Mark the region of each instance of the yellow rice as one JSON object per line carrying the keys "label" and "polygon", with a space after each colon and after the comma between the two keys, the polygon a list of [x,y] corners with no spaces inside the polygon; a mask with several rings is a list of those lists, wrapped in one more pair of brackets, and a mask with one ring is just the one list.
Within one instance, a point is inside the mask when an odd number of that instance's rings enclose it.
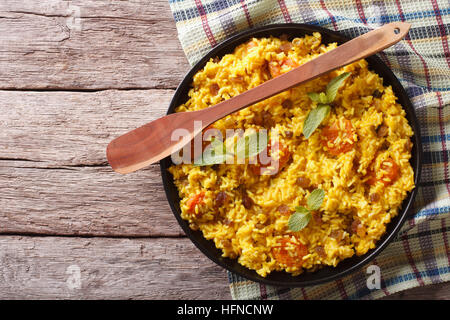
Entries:
{"label": "yellow rice", "polygon": [[[182,218],[189,221],[191,228],[201,230],[205,238],[213,240],[217,248],[222,249],[224,257],[237,258],[240,264],[255,271],[263,277],[275,270],[288,272],[296,275],[306,270],[313,271],[323,266],[336,266],[342,259],[364,254],[375,247],[376,243],[385,232],[386,226],[398,212],[405,197],[414,187],[414,174],[409,162],[411,145],[410,137],[414,134],[406,119],[404,110],[396,101],[392,88],[383,86],[382,79],[369,69],[366,60],[361,60],[258,103],[216,122],[214,127],[223,131],[228,128],[263,128],[255,123],[254,116],[264,111],[270,112],[273,128],[280,130],[282,143],[289,148],[291,161],[275,176],[254,175],[247,164],[222,164],[214,166],[198,167],[188,164],[175,165],[170,168],[181,199]],[[321,43],[321,34],[316,34],[294,39],[290,51],[282,52],[279,47],[289,42],[275,37],[252,39],[251,46],[243,44],[220,59],[212,59],[194,77],[188,101],[177,108],[177,112],[191,111],[206,108],[241,93],[270,79],[266,66],[268,61],[282,62],[288,58],[300,65],[335,47],[335,43],[326,45]],[[308,140],[302,134],[304,121],[309,111],[317,106],[306,94],[310,92],[323,92],[330,80],[344,72],[352,73],[339,90],[330,113]],[[316,214],[320,216],[319,221],[312,219],[307,227],[297,232],[290,231],[287,226],[289,215],[281,214],[278,209],[281,204],[293,209],[297,206],[303,206],[312,189],[300,187],[297,182],[298,177],[310,179],[310,184],[325,191],[324,202]],[[338,138],[324,146],[321,142],[322,128],[349,119],[356,133],[351,137],[340,134]],[[389,177],[384,176],[382,163],[390,157],[399,166],[400,176],[391,184],[377,183],[373,185],[367,183],[369,170],[376,172],[376,177],[389,183]],[[298,242],[307,247],[307,253],[293,264],[278,258],[274,252],[283,239],[287,239],[285,250],[291,257],[296,255],[295,247]],[[343,139],[353,144],[351,150],[334,156],[327,151],[335,144],[343,143]],[[204,191],[204,197],[193,213],[187,210],[188,199]],[[214,200],[219,192],[225,192],[229,200],[217,209]],[[383,124],[389,128],[386,137],[378,137],[376,129]],[[351,232],[353,220],[359,221],[365,232]],[[243,206],[243,191],[254,203],[248,210]],[[282,102],[289,99],[294,103],[290,108],[283,107]],[[376,193],[380,196],[377,201],[371,201],[369,195]],[[291,70],[291,66],[283,65],[280,73]],[[292,138],[285,135],[285,131],[292,131]],[[372,96],[376,90],[383,95]],[[218,91],[210,90],[213,85]]]}

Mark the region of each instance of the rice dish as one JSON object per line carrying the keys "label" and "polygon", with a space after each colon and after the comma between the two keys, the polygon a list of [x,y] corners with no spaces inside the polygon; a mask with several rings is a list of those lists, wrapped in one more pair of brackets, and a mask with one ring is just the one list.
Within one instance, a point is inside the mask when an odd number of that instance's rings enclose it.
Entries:
{"label": "rice dish", "polygon": [[[188,221],[192,229],[201,231],[206,239],[211,239],[227,258],[238,259],[239,263],[264,277],[273,271],[285,271],[294,275],[307,271],[314,271],[323,266],[335,266],[341,261],[355,255],[362,255],[375,247],[391,219],[397,215],[406,196],[414,187],[414,173],[410,163],[413,132],[390,86],[384,86],[381,78],[369,69],[366,60],[360,60],[265,100],[215,122],[212,127],[225,133],[226,129],[265,129],[279,134],[277,159],[280,165],[276,174],[265,175],[257,172],[264,166],[260,164],[217,164],[205,166],[190,164],[173,165],[169,170],[179,191],[182,218]],[[285,37],[254,38],[236,48],[233,53],[209,61],[193,78],[188,101],[175,110],[181,112],[203,109],[239,94],[308,61],[329,50],[336,48],[336,43],[322,44],[320,32],[290,40]],[[312,100],[308,93],[324,92],[331,80],[346,72],[350,73],[337,92],[328,114],[308,139],[303,132],[306,117],[321,104]],[[307,207],[308,197],[317,189],[323,190],[324,197],[319,209],[311,210],[309,223],[299,231],[289,229],[289,220],[298,207]]]}

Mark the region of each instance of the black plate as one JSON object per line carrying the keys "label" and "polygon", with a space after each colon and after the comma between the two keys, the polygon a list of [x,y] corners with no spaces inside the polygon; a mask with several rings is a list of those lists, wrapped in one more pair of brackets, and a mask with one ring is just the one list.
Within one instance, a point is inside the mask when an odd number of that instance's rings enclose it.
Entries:
{"label": "black plate", "polygon": [[[377,254],[381,252],[396,235],[403,223],[411,212],[413,201],[417,191],[417,187],[409,194],[403,203],[401,212],[390,222],[384,235],[377,243],[377,247],[369,251],[364,255],[359,257],[354,256],[339,263],[336,268],[326,267],[314,272],[306,272],[298,276],[293,276],[285,272],[273,272],[265,278],[261,277],[254,271],[239,264],[236,259],[222,258],[220,250],[216,248],[212,240],[206,240],[200,231],[194,231],[190,229],[187,222],[181,218],[180,201],[177,189],[173,182],[173,178],[167,169],[172,165],[170,157],[161,160],[160,164],[163,182],[167,198],[173,212],[180,225],[186,234],[199,249],[214,262],[232,272],[251,280],[271,285],[289,287],[300,287],[314,285],[338,279],[361,267],[373,259]],[[336,42],[340,44],[349,39],[336,32],[316,26],[301,24],[276,24],[248,30],[237,35],[223,42],[213,49],[190,70],[177,89],[168,110],[168,114],[173,113],[176,107],[188,100],[187,94],[190,88],[194,74],[201,69],[212,58],[230,53],[239,45],[254,37],[267,37],[271,35],[277,37],[286,33],[290,38],[299,37],[316,32],[321,32],[323,43]],[[383,78],[385,85],[391,85],[400,103],[406,112],[406,116],[414,132],[412,156],[410,161],[415,174],[415,186],[419,183],[422,159],[422,151],[418,121],[411,103],[403,87],[388,67],[377,56],[372,56],[367,59],[370,68]]]}

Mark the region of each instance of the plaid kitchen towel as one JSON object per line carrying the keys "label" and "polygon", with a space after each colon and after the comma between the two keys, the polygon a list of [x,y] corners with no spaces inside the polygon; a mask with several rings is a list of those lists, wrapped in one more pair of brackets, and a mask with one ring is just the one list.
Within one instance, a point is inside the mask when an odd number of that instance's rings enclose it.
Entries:
{"label": "plaid kitchen towel", "polygon": [[372,271],[368,273],[366,267],[340,280],[317,286],[302,288],[278,288],[255,283],[229,273],[231,293],[234,299],[370,299],[379,298],[409,288],[448,281],[450,276],[449,236],[450,232],[450,174],[449,170],[450,112],[450,52],[449,48],[450,0],[374,0],[334,1],[322,0],[169,0],[182,46],[190,63],[194,64],[215,45],[239,31],[258,26],[275,23],[307,23],[339,31],[349,37],[355,37],[387,23],[395,21],[406,21],[412,24],[409,35],[401,42],[379,54],[380,58],[390,67],[407,91],[414,105],[421,127],[424,158],[422,177],[415,203],[415,216],[408,220],[397,237],[372,263],[381,268],[381,289],[368,289],[367,282]]}

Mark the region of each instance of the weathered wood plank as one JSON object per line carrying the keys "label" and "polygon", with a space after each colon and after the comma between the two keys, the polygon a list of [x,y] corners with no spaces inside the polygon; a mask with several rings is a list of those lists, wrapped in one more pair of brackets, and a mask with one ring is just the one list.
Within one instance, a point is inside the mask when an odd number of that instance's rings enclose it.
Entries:
{"label": "weathered wood plank", "polygon": [[0,234],[33,234],[66,235],[146,237],[163,236],[179,236],[184,234],[178,224],[170,209],[163,190],[158,166],[154,166],[131,175],[123,176],[113,172],[109,167],[72,167],[48,169],[35,166],[33,162],[23,161],[0,161]]}
{"label": "weathered wood plank", "polygon": [[[155,239],[122,239],[59,237],[34,237],[0,236],[0,299],[174,299],[178,300],[189,299],[230,299],[226,271],[207,259],[186,238],[174,239],[159,238]],[[388,297],[388,299],[450,299],[449,292],[450,283],[447,283],[408,290]]]}
{"label": "weathered wood plank", "polygon": [[438,284],[434,285],[430,285],[423,287],[419,287],[411,289],[394,294],[382,299],[387,300],[450,300],[450,283],[446,283]]}
{"label": "weathered wood plank", "polygon": [[89,93],[71,92],[30,92],[0,91],[0,160],[0,213],[0,233],[71,235],[131,236],[178,236],[183,234],[169,208],[162,185],[159,166],[155,165],[136,173],[124,176],[114,173],[107,165],[105,151],[108,142],[114,137],[164,114],[172,94],[173,90],[148,90],[126,91],[113,90]]}
{"label": "weathered wood plank", "polygon": [[[223,299],[230,298],[225,270],[211,262],[186,238],[174,239],[120,239],[56,237],[32,237],[0,236],[0,299]],[[78,282],[77,273],[78,269],[80,277]]]}
{"label": "weathered wood plank", "polygon": [[165,114],[174,90],[107,90],[98,92],[40,92],[0,91],[0,149],[2,153],[0,158],[17,159],[24,159],[42,162],[40,166],[47,166],[88,165],[105,163],[106,159],[105,149],[108,143],[115,137],[161,116]]}
{"label": "weathered wood plank", "polygon": [[[102,236],[167,236],[178,237],[183,234],[171,213],[164,197],[157,165],[125,177],[114,174],[105,164],[104,147],[113,137],[164,114],[173,90],[144,90],[140,91],[108,91],[92,93],[62,92],[0,92],[0,207],[0,233]],[[2,0],[0,6],[0,89],[50,89],[73,90],[175,88],[187,70],[188,65],[177,39],[175,26],[166,0],[147,1],[143,0],[46,0],[36,1]],[[0,299],[52,298],[167,299],[218,299],[229,298],[225,272],[206,258],[185,238],[114,239],[110,238],[34,237],[0,236]],[[405,299],[449,299],[449,283],[410,290],[390,297]],[[70,266],[79,266],[81,273],[81,289],[68,285]]]}
{"label": "weathered wood plank", "polygon": [[75,0],[71,1],[55,0],[24,1],[20,0],[1,0],[0,8],[0,89],[94,89],[117,88],[175,88],[189,67],[178,40],[177,33],[168,2],[164,0],[149,1],[145,0]]}

